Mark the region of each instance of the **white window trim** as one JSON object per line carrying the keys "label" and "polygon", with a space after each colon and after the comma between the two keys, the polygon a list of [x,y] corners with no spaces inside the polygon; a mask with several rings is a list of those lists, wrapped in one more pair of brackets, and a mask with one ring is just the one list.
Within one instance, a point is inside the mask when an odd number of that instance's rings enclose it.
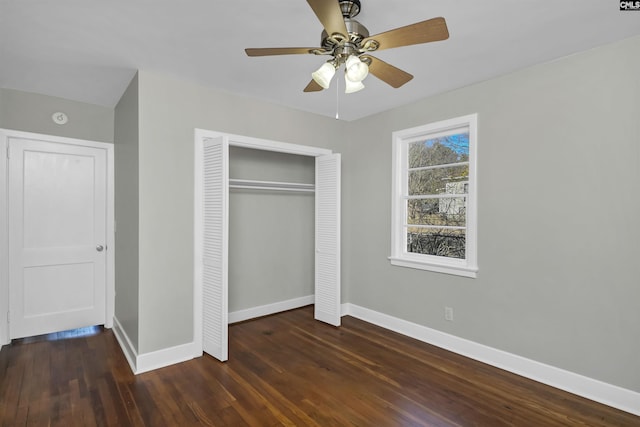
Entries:
{"label": "white window trim", "polygon": [[[477,114],[469,115],[393,132],[392,137],[393,145],[392,162],[392,194],[391,255],[389,259],[392,265],[419,269],[473,278],[477,277],[478,268],[477,263]],[[431,138],[444,134],[461,127],[469,127],[469,187],[467,199],[466,259],[457,259],[428,255],[407,253],[406,248],[406,234],[404,230],[404,223],[406,206],[403,196],[406,191],[407,179],[407,147],[409,143],[427,136]]]}

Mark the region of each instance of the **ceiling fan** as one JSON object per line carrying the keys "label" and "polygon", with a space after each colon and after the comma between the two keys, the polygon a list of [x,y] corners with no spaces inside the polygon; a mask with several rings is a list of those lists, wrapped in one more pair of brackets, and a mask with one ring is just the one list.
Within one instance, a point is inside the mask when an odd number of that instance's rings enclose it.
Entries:
{"label": "ceiling fan", "polygon": [[370,36],[366,27],[354,19],[359,14],[361,7],[361,0],[306,0],[325,29],[321,36],[321,47],[246,48],[245,52],[249,57],[297,54],[327,55],[331,58],[312,74],[312,79],[303,92],[315,92],[328,88],[331,80],[338,68],[345,63],[345,73],[346,93],[352,93],[364,88],[362,80],[370,73],[395,88],[399,88],[413,78],[411,74],[370,55],[371,52],[398,47],[444,40],[450,36],[444,18],[438,17]]}

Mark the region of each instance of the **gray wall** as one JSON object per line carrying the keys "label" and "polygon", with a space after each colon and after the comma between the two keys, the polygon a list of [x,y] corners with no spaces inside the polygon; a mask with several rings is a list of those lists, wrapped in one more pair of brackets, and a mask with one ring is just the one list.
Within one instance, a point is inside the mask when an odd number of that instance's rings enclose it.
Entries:
{"label": "gray wall", "polygon": [[137,351],[138,348],[138,333],[139,313],[138,262],[139,254],[138,235],[139,231],[138,220],[139,181],[138,179],[139,169],[138,143],[139,133],[138,94],[138,78],[136,74],[115,108],[115,133],[114,138],[115,148],[115,220],[117,225],[115,240],[116,249],[115,256],[115,288],[116,292],[115,303],[115,316]]}
{"label": "gray wall", "polygon": [[[8,89],[0,89],[0,127],[10,129],[66,137],[105,142],[113,142],[114,134],[114,110],[111,108],[84,103],[43,95]],[[52,119],[52,114],[60,111],[66,113],[69,118],[68,124],[63,125],[56,125]]]}
{"label": "gray wall", "polygon": [[139,255],[139,354],[191,342],[193,338],[193,208],[194,127],[286,142],[330,148],[339,151],[345,149],[344,131],[346,124],[327,118],[243,98],[143,71],[139,75],[140,106],[139,173]]}
{"label": "gray wall", "polygon": [[[348,203],[353,208],[343,222],[350,235],[347,247],[349,302],[638,392],[640,392],[640,308],[640,289],[637,269],[640,235],[640,79],[640,38],[634,38],[434,97],[353,123],[349,149],[352,160],[343,166],[351,181]],[[391,131],[478,112],[479,208],[478,279],[472,279],[392,266],[387,259],[390,253]],[[444,306],[454,307],[455,322],[444,322]]]}

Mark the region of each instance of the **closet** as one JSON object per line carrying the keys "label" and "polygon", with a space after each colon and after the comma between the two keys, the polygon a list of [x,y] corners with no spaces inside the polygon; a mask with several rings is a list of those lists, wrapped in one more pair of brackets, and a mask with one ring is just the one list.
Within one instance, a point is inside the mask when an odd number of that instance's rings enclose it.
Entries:
{"label": "closet", "polygon": [[[230,250],[230,220],[237,238],[243,233],[250,235],[252,225],[261,239],[292,238],[282,233],[283,228],[266,229],[264,221],[291,222],[291,233],[296,238],[312,241],[298,243],[297,247],[308,248],[313,272],[313,297],[316,319],[336,326],[340,325],[340,155],[326,149],[271,141],[196,129],[195,146],[194,323],[194,342],[197,352],[204,351],[223,361],[228,359],[227,340],[230,274],[247,276],[249,272],[237,267],[240,263],[250,270],[252,259],[256,266],[275,275],[288,272],[293,273],[302,266],[295,265],[297,257],[292,256],[288,260],[286,243],[279,242],[285,259],[275,259],[273,253],[263,253],[262,259],[258,250],[245,258],[234,239]],[[254,174],[242,174],[230,174],[230,154],[261,150],[265,159],[274,158],[273,153],[309,157],[313,162],[305,162],[315,166],[315,184],[310,184],[308,179],[285,180]],[[297,221],[294,213],[288,210],[279,210],[283,218],[273,217],[272,204],[282,203],[284,193],[294,193],[308,196],[286,200],[297,213],[313,216],[313,224],[310,219]],[[260,214],[261,206],[265,207],[262,223],[252,224],[250,218]],[[229,218],[230,198],[234,199],[234,216]],[[242,193],[256,194],[248,204]],[[246,221],[246,233],[240,221]],[[269,200],[269,195],[281,201]],[[309,208],[297,208],[306,204]],[[270,291],[258,288],[262,292]]]}

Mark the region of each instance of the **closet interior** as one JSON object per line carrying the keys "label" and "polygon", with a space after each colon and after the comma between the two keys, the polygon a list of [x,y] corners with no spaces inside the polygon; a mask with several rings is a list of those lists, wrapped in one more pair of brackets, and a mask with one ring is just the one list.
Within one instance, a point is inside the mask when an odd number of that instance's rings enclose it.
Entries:
{"label": "closet interior", "polygon": [[[229,254],[228,277],[229,286],[228,307],[230,315],[248,309],[306,297],[312,302],[314,291],[314,245],[315,161],[314,157],[231,146],[229,150]],[[233,323],[233,315],[229,320]]]}

